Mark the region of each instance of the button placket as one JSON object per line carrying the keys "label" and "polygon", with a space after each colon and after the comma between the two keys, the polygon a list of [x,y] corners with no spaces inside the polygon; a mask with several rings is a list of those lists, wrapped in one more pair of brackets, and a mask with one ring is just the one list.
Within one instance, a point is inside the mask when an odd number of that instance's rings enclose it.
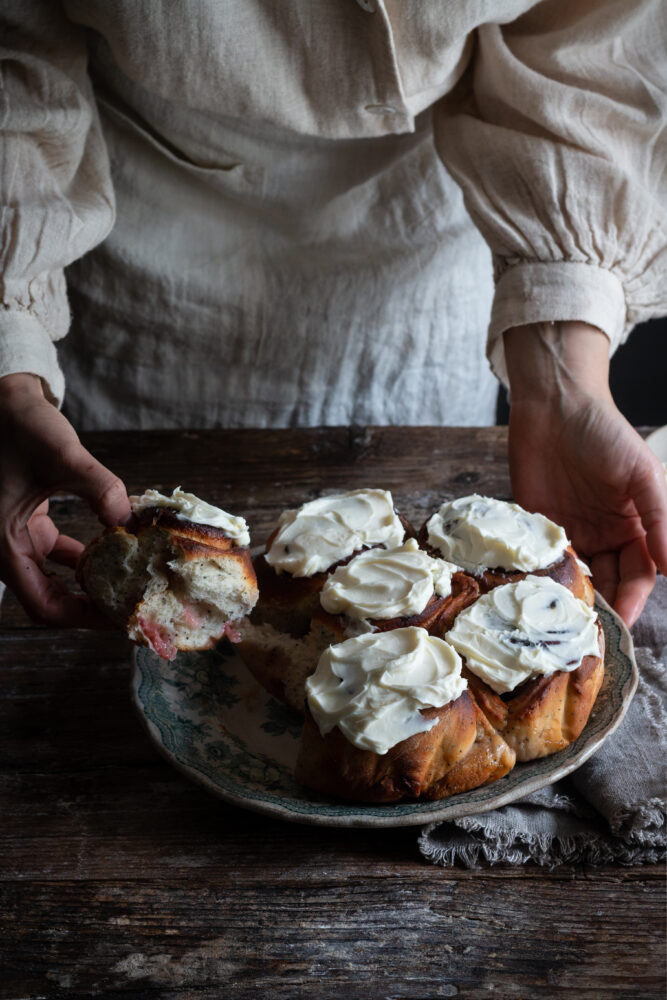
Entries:
{"label": "button placket", "polygon": [[399,69],[397,63],[391,24],[385,6],[377,0],[357,0],[358,5],[369,13],[377,13],[377,18],[373,22],[373,27],[370,32],[371,46],[371,57],[375,66],[384,68],[384,72],[376,78],[381,80],[380,92],[375,94],[376,99],[368,102],[363,108],[366,113],[375,116],[390,116],[393,120],[391,131],[401,130],[403,119],[410,128],[411,117],[404,103]]}

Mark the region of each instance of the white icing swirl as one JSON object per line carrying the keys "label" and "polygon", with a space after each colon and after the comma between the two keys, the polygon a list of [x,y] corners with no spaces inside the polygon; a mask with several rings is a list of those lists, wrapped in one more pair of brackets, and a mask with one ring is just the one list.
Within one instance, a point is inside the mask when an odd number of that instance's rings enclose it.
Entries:
{"label": "white icing swirl", "polygon": [[475,494],[444,503],[427,523],[429,545],[438,550],[444,558],[473,573],[479,574],[490,567],[528,572],[548,566],[562,558],[569,542],[563,529],[541,514],[527,512],[517,504],[507,502]]}
{"label": "white icing swirl", "polygon": [[392,747],[413,735],[431,729],[437,720],[426,720],[419,709],[443,706],[456,699],[467,689],[467,682],[461,675],[461,659],[452,647],[442,640],[431,636],[422,628],[410,627],[379,633],[362,635],[329,647],[321,656],[316,671],[305,683],[309,708],[323,736],[337,726],[348,740],[358,748],[384,754]]}
{"label": "white icing swirl", "polygon": [[419,614],[423,611],[434,593],[444,598],[451,593],[451,573],[457,568],[441,559],[435,559],[419,548],[415,539],[409,539],[401,547],[390,549],[371,549],[359,554],[344,566],[339,566],[326,581],[320,595],[321,604],[325,610],[333,614],[344,614],[355,619],[388,619]]}
{"label": "white icing swirl", "polygon": [[136,515],[144,510],[157,507],[170,509],[179,517],[195,523],[219,528],[239,546],[247,546],[251,541],[246,521],[242,517],[232,515],[219,508],[209,504],[192,494],[183,491],[179,485],[170,496],[166,496],[153,489],[146,490],[143,495],[129,497],[132,510]]}
{"label": "white icing swirl", "polygon": [[296,577],[308,577],[323,571],[358,550],[376,545],[392,548],[401,544],[405,531],[394,509],[390,491],[374,489],[361,489],[342,494],[323,497],[305,504],[298,509],[284,511],[279,520],[279,529],[265,557],[267,562],[278,572],[285,571]]}
{"label": "white icing swirl", "polygon": [[529,576],[520,581],[496,587],[458,615],[454,625],[445,637],[465,659],[467,667],[499,694],[511,691],[526,680],[558,671],[574,671],[586,655],[600,656],[596,613],[585,602],[575,597],[567,588],[548,577]]}

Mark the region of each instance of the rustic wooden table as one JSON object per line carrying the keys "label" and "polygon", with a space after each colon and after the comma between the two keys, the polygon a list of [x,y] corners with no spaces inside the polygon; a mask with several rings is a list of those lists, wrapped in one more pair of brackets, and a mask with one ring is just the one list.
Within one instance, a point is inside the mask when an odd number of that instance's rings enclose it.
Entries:
{"label": "rustic wooden table", "polygon": [[[99,997],[216,1000],[223,997],[422,998],[436,997],[663,998],[663,870],[658,867],[565,867],[549,873],[533,866],[475,871],[436,868],[422,861],[416,846],[417,830],[335,830],[285,824],[223,804],[170,768],[151,745],[129,703],[129,644],[112,632],[63,632],[31,625],[9,595],[2,608],[2,816],[1,997],[6,998]],[[100,433],[83,436],[93,453],[122,477],[132,493],[150,485],[170,489],[178,484],[249,519],[254,542],[262,542],[280,510],[323,492],[370,484],[392,489],[401,509],[417,523],[446,495],[476,491],[509,495],[503,429],[385,429],[287,431]],[[62,529],[85,539],[97,532],[95,521],[77,498],[63,498],[52,505]]]}

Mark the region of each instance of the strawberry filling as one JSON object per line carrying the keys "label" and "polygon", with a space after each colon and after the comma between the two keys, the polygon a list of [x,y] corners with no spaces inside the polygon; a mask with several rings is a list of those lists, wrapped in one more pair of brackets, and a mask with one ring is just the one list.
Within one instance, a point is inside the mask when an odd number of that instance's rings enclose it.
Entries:
{"label": "strawberry filling", "polygon": [[225,636],[233,643],[238,643],[242,641],[242,634],[228,622],[224,625],[221,637]]}
{"label": "strawberry filling", "polygon": [[202,619],[196,615],[191,605],[183,604],[182,618],[185,623],[194,629],[198,629],[202,623]]}
{"label": "strawberry filling", "polygon": [[173,660],[176,656],[178,651],[167,631],[164,627],[154,622],[151,622],[144,618],[139,617],[138,622],[152,649],[157,655],[166,660]]}
{"label": "strawberry filling", "polygon": [[[149,620],[144,617],[138,617],[138,623],[151,648],[157,655],[166,660],[172,660],[176,657],[178,650],[167,628],[159,623]],[[237,643],[242,641],[242,634],[227,621],[221,628],[219,638],[227,637],[230,642]],[[199,628],[202,622],[194,613],[191,608],[184,606],[183,619],[191,628]]]}

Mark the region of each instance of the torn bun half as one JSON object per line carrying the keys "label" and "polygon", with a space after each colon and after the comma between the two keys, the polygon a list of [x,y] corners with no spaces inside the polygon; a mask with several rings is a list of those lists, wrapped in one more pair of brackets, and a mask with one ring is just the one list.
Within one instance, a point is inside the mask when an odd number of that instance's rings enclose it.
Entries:
{"label": "torn bun half", "polygon": [[226,635],[233,640],[238,638],[235,625],[254,608],[258,595],[255,575],[247,544],[240,544],[224,529],[211,524],[197,523],[180,514],[177,508],[144,506],[138,510],[129,525],[109,528],[90,542],[80,557],[76,578],[96,606],[113,622],[123,628],[134,642],[148,647],[165,659],[173,659],[178,651],[209,649]]}

